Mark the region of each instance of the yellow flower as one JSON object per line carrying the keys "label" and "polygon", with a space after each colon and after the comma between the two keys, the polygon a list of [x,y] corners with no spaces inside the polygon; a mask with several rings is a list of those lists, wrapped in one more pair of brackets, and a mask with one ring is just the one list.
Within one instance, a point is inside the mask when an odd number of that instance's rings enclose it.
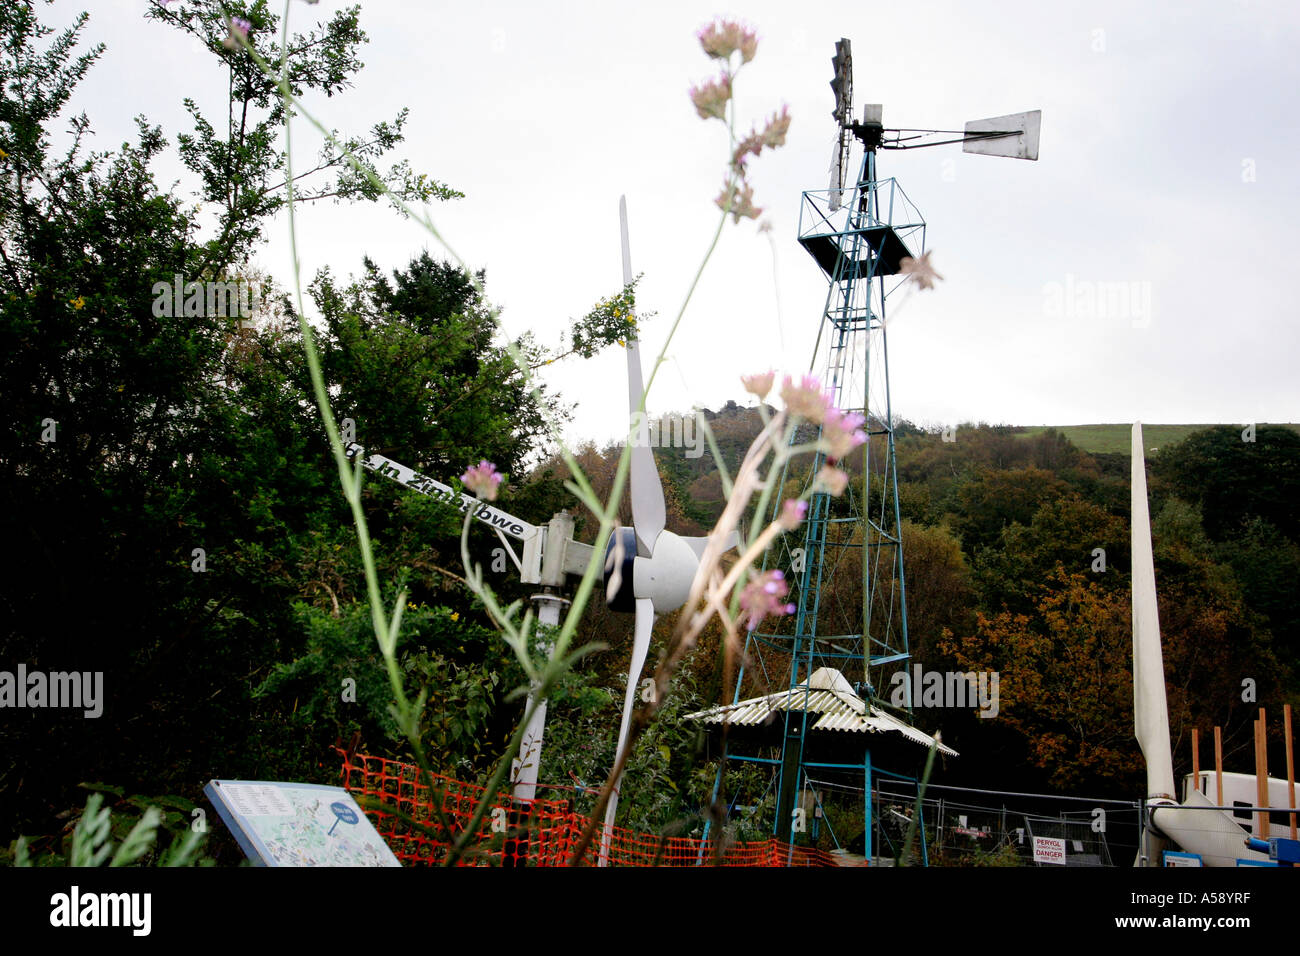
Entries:
{"label": "yellow flower", "polygon": [[4,150],[0,148],[0,159],[7,158],[9,154]]}
{"label": "yellow flower", "polygon": [[85,303],[84,297],[79,296],[74,299],[70,300],[69,304],[73,306],[75,311],[83,308]]}
{"label": "yellow flower", "polygon": [[450,616],[452,621],[454,622],[459,620],[459,616],[458,612],[453,612]]}

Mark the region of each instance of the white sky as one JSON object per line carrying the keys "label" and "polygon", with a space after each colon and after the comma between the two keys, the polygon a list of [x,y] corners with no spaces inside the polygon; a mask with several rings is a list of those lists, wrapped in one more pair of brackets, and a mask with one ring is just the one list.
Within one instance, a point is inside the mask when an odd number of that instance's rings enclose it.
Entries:
{"label": "white sky", "polygon": [[[488,291],[508,329],[558,344],[562,327],[621,284],[617,210],[620,193],[629,198],[633,271],[645,273],[638,304],[659,314],[644,327],[643,354],[658,352],[711,235],[728,151],[721,124],[697,118],[686,90],[717,72],[693,34],[717,13],[741,18],[758,29],[760,49],[736,83],[743,127],[788,103],[793,120],[787,145],[752,162],[756,199],[774,225],[771,245],[750,220],[726,229],[650,397],[654,413],[744,399],[738,375],[769,368],[806,369],[827,290],[823,275],[795,240],[801,190],[825,188],[833,134],[830,58],[841,35],[853,40],[856,104],[883,102],[885,126],[959,128],[969,119],[1042,108],[1041,159],[1036,163],[963,154],[957,146],[881,154],[880,175],[895,176],[928,222],[928,245],[945,282],[914,299],[889,328],[895,413],[922,423],[1250,422],[1300,419],[1299,331],[1289,273],[1300,240],[1299,7],[1289,2],[998,2],[750,2],[730,10],[694,3],[497,2],[440,4],[388,1],[363,3],[364,67],[352,91],[312,103],[327,126],[353,133],[411,107],[401,158],[468,195],[432,210],[442,232],[471,266],[487,268]],[[143,113],[172,137],[185,128],[184,96],[218,110],[227,87],[213,60],[174,32],[143,20],[144,0],[59,1],[43,18],[61,24],[85,6],[93,17],[84,38],[109,44],[73,104],[90,115],[99,150],[133,137],[132,116]],[[302,216],[300,246],[306,278],[326,264],[339,276],[357,271],[365,253],[390,270],[433,242],[419,227],[380,207],[326,205]],[[557,364],[550,380],[577,411],[570,438],[614,439],[626,432],[624,363],[617,349],[593,361]],[[1149,297],[1149,314],[1103,315],[1053,307],[1051,289],[1122,281]],[[280,222],[257,260],[283,282],[289,279],[286,226]],[[326,0],[315,7],[295,1],[292,22],[303,28],[343,5]],[[300,168],[315,154],[302,122]],[[163,183],[181,175],[171,160],[157,168]]]}

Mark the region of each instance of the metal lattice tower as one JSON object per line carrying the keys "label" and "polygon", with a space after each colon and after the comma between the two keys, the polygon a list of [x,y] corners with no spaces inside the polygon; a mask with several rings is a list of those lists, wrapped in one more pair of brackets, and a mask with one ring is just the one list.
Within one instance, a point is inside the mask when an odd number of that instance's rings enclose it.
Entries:
{"label": "metal lattice tower", "polygon": [[[828,290],[810,372],[818,374],[835,407],[864,416],[869,440],[840,464],[850,475],[850,486],[841,498],[813,489],[801,537],[785,534],[764,555],[763,570],[780,569],[791,583],[796,614],[769,620],[747,635],[744,658],[731,703],[694,716],[711,723],[735,721],[752,726],[778,712],[783,724],[779,760],[731,753],[729,758],[776,766],[775,834],[787,843],[809,802],[820,811],[816,777],[826,771],[862,773],[864,853],[872,856],[872,773],[903,776],[874,768],[870,741],[847,763],[842,738],[836,755],[809,754],[808,732],[816,723],[823,738],[829,728],[883,729],[951,751],[896,717],[910,717],[911,694],[904,694],[907,713],[890,716],[881,692],[909,659],[905,572],[895,457],[895,425],[890,394],[886,321],[908,277],[901,274],[904,260],[925,254],[925,222],[894,179],[877,178],[876,151],[961,143],[964,152],[1036,161],[1042,113],[1035,111],[967,122],[964,130],[884,129],[879,105],[866,105],[861,123],[852,118],[852,66],[849,40],[840,40],[833,58],[836,130],[829,190],[803,192],[798,239],[827,277]],[[809,467],[806,455],[786,463],[769,519],[776,519],[784,500],[808,492],[827,457],[819,451]],[[845,189],[854,138],[864,150],[856,181]],[[809,442],[813,433],[796,434],[794,444]],[[714,795],[717,801],[723,776],[720,769]],[[804,808],[794,809],[802,792]],[[922,825],[921,854],[926,857]]]}
{"label": "metal lattice tower", "polygon": [[[739,701],[746,686],[772,690],[808,688],[810,677],[823,666],[839,670],[863,699],[871,701],[891,670],[905,666],[909,656],[905,577],[895,461],[894,420],[890,399],[886,324],[888,307],[907,277],[899,275],[902,260],[924,252],[925,222],[894,179],[877,180],[875,148],[869,137],[855,186],[803,193],[798,239],[828,277],[828,287],[813,366],[836,407],[864,415],[869,440],[840,464],[852,475],[849,487],[839,499],[823,491],[812,492],[801,538],[788,534],[765,555],[763,569],[781,568],[791,583],[795,615],[770,619],[747,635],[745,660],[732,701]],[[805,743],[815,713],[787,710],[779,773],[775,833],[788,842],[796,797],[808,779]],[[825,452],[788,461],[781,478],[783,493],[773,498],[778,511],[783,500],[807,491],[826,459]],[[801,432],[794,442],[807,442],[813,436]]]}
{"label": "metal lattice tower", "polygon": [[[874,149],[866,150],[855,188],[803,193],[799,241],[828,276],[829,287],[819,334],[821,380],[836,407],[864,415],[869,441],[842,463],[853,477],[842,500],[820,491],[812,493],[800,556],[772,564],[789,570],[798,587],[797,612],[791,634],[753,633],[750,639],[759,645],[788,646],[791,655],[790,686],[799,686],[820,666],[836,667],[862,691],[879,686],[880,668],[907,660],[908,654],[905,580],[895,462],[894,423],[889,390],[886,309],[906,277],[898,276],[902,260],[924,252],[925,223],[894,180],[876,180]],[[789,463],[783,482],[798,479],[806,488],[827,458],[819,451],[809,468],[806,461]],[[841,584],[844,565],[849,565],[856,579],[851,586]],[[845,586],[856,591],[855,599],[838,592]]]}

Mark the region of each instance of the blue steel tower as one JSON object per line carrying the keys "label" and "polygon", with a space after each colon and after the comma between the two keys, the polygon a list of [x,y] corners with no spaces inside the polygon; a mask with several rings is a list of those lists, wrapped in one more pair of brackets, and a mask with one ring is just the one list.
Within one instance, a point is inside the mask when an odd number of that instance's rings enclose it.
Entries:
{"label": "blue steel tower", "polygon": [[[963,130],[884,129],[879,105],[867,105],[861,123],[852,117],[852,70],[849,40],[841,39],[833,59],[838,133],[829,188],[802,194],[798,240],[827,278],[828,288],[810,373],[818,373],[836,408],[863,415],[869,440],[837,464],[850,474],[850,485],[840,497],[817,489],[813,478],[826,462],[824,453],[786,462],[769,520],[776,518],[783,500],[812,491],[802,531],[785,534],[764,555],[763,570],[781,569],[791,583],[797,609],[791,617],[769,618],[746,636],[745,652],[731,703],[692,716],[710,724],[753,729],[776,722],[780,730],[779,745],[769,738],[761,745],[778,756],[757,756],[724,739],[724,760],[715,784],[714,800],[736,810],[736,800],[723,783],[727,759],[769,766],[775,798],[773,833],[784,842],[807,830],[808,815],[821,809],[820,787],[828,775],[857,777],[857,784],[838,788],[863,792],[863,853],[873,857],[873,777],[910,778],[873,763],[873,747],[885,753],[887,739],[905,739],[952,756],[956,754],[910,724],[911,695],[904,694],[901,708],[889,708],[885,695],[909,659],[905,570],[895,456],[895,422],[890,397],[886,316],[906,292],[905,262],[925,255],[926,224],[895,179],[877,176],[877,151],[960,143],[964,152],[1028,160],[1039,158],[1040,110],[969,121]],[[856,179],[846,183],[853,140],[862,143],[863,154]],[[794,443],[808,442],[813,434],[796,434]],[[923,825],[920,852],[926,857]]]}
{"label": "blue steel tower", "polygon": [[[886,320],[888,306],[907,278],[900,274],[904,260],[924,252],[925,222],[894,179],[877,177],[876,152],[882,138],[879,107],[868,107],[864,123],[851,122],[851,65],[847,40],[841,40],[834,59],[840,136],[830,188],[802,194],[798,240],[825,274],[828,286],[812,368],[836,407],[863,415],[869,440],[839,463],[850,475],[850,485],[841,497],[813,489],[802,529],[779,538],[764,557],[763,570],[783,569],[798,610],[786,618],[770,618],[747,635],[744,660],[733,694],[733,708],[746,688],[765,694],[779,690],[790,703],[776,719],[784,721],[779,760],[728,753],[728,759],[774,764],[776,800],[774,834],[785,843],[802,830],[795,800],[820,771],[853,771],[863,790],[865,854],[871,855],[871,797],[873,766],[867,744],[853,763],[819,761],[808,737],[820,713],[798,704],[828,685],[832,668],[869,709],[889,670],[904,667],[909,656],[905,577],[895,461],[894,419],[890,402]],[[810,464],[806,455],[787,462],[771,518],[775,518],[783,500],[807,491],[827,457],[819,451]],[[856,179],[846,188],[843,179],[853,137],[865,147]],[[801,431],[793,441],[806,443],[813,435]]]}

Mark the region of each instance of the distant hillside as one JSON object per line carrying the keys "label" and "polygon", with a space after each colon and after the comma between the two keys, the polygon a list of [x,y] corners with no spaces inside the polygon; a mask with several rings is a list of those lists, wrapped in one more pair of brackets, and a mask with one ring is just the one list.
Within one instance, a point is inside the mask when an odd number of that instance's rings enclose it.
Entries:
{"label": "distant hillside", "polygon": [[[1067,426],[1019,426],[1016,431],[1018,437],[1030,438],[1053,430],[1061,432],[1080,450],[1090,453],[1130,453],[1131,423],[1093,424]],[[1148,453],[1180,441],[1196,431],[1216,427],[1208,424],[1143,424],[1143,437]],[[1300,425],[1293,423],[1283,423],[1288,427],[1300,432]],[[1257,428],[1267,423],[1256,423]]]}

